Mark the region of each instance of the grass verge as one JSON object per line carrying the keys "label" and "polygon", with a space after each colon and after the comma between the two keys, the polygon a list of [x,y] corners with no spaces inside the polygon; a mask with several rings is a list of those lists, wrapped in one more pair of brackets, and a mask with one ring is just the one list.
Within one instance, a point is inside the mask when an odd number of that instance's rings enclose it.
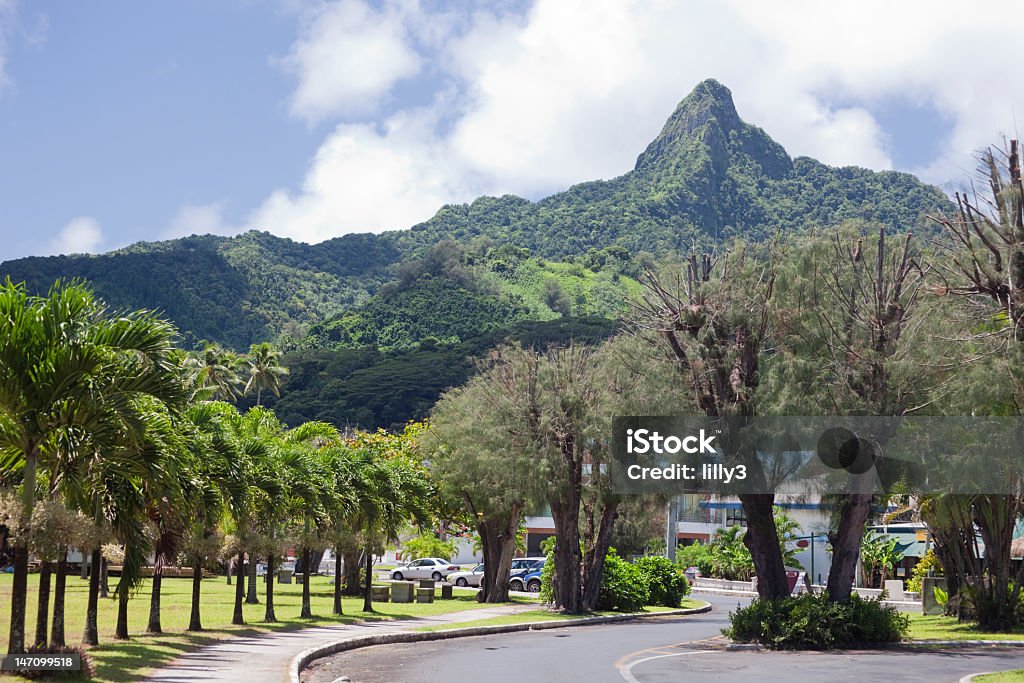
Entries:
{"label": "grass verge", "polygon": [[1019,683],[1024,682],[1024,669],[1018,669],[1009,671],[987,674],[972,679],[977,683]]}
{"label": "grass verge", "polygon": [[910,627],[908,635],[909,640],[983,640],[1024,641],[1024,631],[1005,633],[991,633],[978,630],[970,623],[959,623],[955,617],[937,616],[927,616],[915,614],[910,614]]}
{"label": "grass verge", "polygon": [[[201,606],[204,631],[200,633],[186,632],[191,610],[191,579],[164,579],[161,593],[161,618],[163,634],[144,634],[148,618],[151,582],[147,579],[129,602],[129,630],[131,640],[113,641],[117,604],[113,598],[100,599],[98,618],[100,645],[89,650],[96,672],[93,680],[115,682],[139,680],[152,670],[164,665],[184,653],[224,639],[270,632],[375,620],[388,620],[431,616],[488,607],[475,601],[475,590],[456,590],[454,599],[425,604],[374,603],[374,613],[363,612],[361,597],[343,597],[343,616],[332,616],[333,590],[329,577],[313,577],[310,586],[313,619],[299,619],[302,586],[298,584],[274,584],[274,598],[277,623],[264,625],[265,587],[261,577],[258,589],[260,604],[242,605],[246,626],[231,626],[235,585],[227,585],[224,576],[203,580]],[[78,645],[84,628],[88,583],[77,576],[67,576],[65,638],[69,645]],[[6,653],[7,647],[12,574],[0,574],[0,652]],[[32,641],[36,623],[38,574],[29,575],[28,614],[26,621],[26,641]],[[116,584],[116,578],[111,577],[111,588]],[[0,679],[9,680],[8,676],[0,673]]]}

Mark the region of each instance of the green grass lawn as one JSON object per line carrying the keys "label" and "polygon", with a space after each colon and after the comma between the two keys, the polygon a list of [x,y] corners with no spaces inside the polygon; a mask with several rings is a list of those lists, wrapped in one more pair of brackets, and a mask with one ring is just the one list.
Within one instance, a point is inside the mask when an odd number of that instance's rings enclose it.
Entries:
{"label": "green grass lawn", "polygon": [[978,683],[1017,683],[1024,682],[1024,669],[1018,669],[1010,671],[988,674],[973,679]]}
{"label": "green grass lawn", "polygon": [[[271,631],[371,620],[413,618],[488,607],[475,601],[475,590],[455,590],[455,598],[427,604],[374,603],[375,613],[362,613],[362,598],[343,598],[344,617],[332,617],[333,589],[329,577],[313,577],[311,587],[313,619],[299,619],[302,586],[298,584],[275,584],[275,611],[280,623],[264,625],[265,587],[261,577],[259,587],[260,605],[244,605],[245,626],[231,626],[235,587],[227,585],[224,577],[204,579],[202,589],[202,614],[204,633],[186,632],[191,608],[191,579],[164,579],[161,594],[162,635],[145,635],[150,601],[150,582],[146,580],[129,604],[129,641],[113,641],[117,604],[113,598],[100,600],[98,620],[100,645],[89,650],[96,670],[96,681],[137,681],[149,670],[167,663],[182,653],[222,639]],[[84,628],[89,583],[76,575],[67,577],[66,620],[66,639],[69,645],[78,645]],[[7,651],[12,574],[0,574],[0,653]],[[35,632],[38,574],[29,575],[29,605],[25,640],[31,642]],[[111,589],[117,578],[111,577]]]}
{"label": "green grass lawn", "polygon": [[938,639],[947,640],[1024,640],[1024,631],[1008,633],[990,633],[977,630],[972,624],[959,623],[955,617],[937,616],[925,616],[917,614],[910,614],[910,628],[908,637],[912,640]]}
{"label": "green grass lawn", "polygon": [[[473,627],[567,620],[590,616],[598,616],[616,614],[616,612],[606,611],[598,611],[582,615],[573,615],[550,611],[546,609],[537,609],[510,615],[477,620],[448,625],[444,624],[421,627],[415,630],[424,631],[455,630]],[[681,608],[695,608],[708,604],[702,601],[684,598]],[[643,612],[648,613],[668,612],[675,608],[656,606],[647,606]]]}

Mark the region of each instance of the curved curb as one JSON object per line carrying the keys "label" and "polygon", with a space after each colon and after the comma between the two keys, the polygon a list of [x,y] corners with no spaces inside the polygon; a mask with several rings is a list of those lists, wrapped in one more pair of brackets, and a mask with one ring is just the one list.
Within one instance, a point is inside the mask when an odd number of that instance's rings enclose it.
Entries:
{"label": "curved curb", "polygon": [[619,622],[661,616],[700,614],[710,612],[712,607],[709,603],[702,607],[659,612],[597,616],[574,619],[460,628],[454,623],[452,629],[427,632],[412,632],[408,631],[386,634],[358,636],[308,649],[295,656],[291,661],[289,667],[289,683],[301,683],[300,673],[302,669],[314,660],[339,653],[370,646],[391,644],[421,642],[524,631],[531,631]]}
{"label": "curved curb", "polygon": [[914,640],[898,644],[906,648],[939,647],[962,648],[1020,648],[1024,647],[1024,640]]}
{"label": "curved curb", "polygon": [[[976,648],[996,649],[1001,648],[1024,648],[1024,640],[918,640],[895,643],[886,643],[878,644],[873,647],[858,648],[850,650],[841,647],[834,650],[809,650],[805,649],[777,650],[777,652],[830,652],[851,651],[862,652],[874,650],[918,650],[938,647],[967,649]],[[729,651],[766,651],[770,649],[760,643],[739,643],[731,642],[724,648]],[[959,681],[962,683],[969,679],[965,677]],[[978,673],[970,676],[979,676],[984,674]]]}
{"label": "curved curb", "polygon": [[973,673],[964,676],[959,679],[958,683],[971,683],[982,676],[1006,673],[1013,671],[1017,671],[1020,669],[1010,669],[1012,670]]}

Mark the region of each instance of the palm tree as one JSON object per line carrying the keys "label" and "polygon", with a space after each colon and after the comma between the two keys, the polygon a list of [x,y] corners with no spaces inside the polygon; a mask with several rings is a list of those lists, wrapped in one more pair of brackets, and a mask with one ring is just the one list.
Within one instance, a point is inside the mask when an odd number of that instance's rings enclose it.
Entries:
{"label": "palm tree", "polygon": [[[46,297],[30,296],[23,285],[15,285],[8,280],[0,289],[0,416],[0,452],[7,466],[21,470],[23,518],[30,520],[41,471],[56,477],[64,476],[58,460],[75,461],[79,454],[65,452],[70,448],[92,451],[101,444],[126,443],[136,438],[145,419],[137,400],[144,395],[176,405],[182,397],[181,385],[174,376],[171,357],[175,335],[172,325],[144,311],[113,316],[82,283],[56,283]],[[24,653],[28,557],[27,540],[15,544],[15,569],[12,590],[9,653]]]}
{"label": "palm tree", "polygon": [[311,618],[310,587],[312,546],[323,538],[332,517],[344,514],[346,502],[341,492],[334,487],[335,480],[330,465],[331,448],[339,443],[340,436],[336,428],[326,423],[313,421],[305,423],[283,434],[280,444],[280,462],[285,473],[285,490],[292,519],[301,520],[301,549],[304,578],[300,618]]}
{"label": "palm tree", "polygon": [[263,389],[269,390],[276,396],[280,396],[280,386],[282,378],[290,371],[279,363],[281,354],[268,342],[251,345],[246,361],[249,367],[250,374],[243,393],[248,394],[255,390],[257,398],[256,405],[260,407]]}
{"label": "palm tree", "polygon": [[197,401],[187,410],[182,421],[192,461],[191,470],[195,484],[195,490],[188,506],[190,525],[186,547],[192,562],[193,574],[191,612],[188,631],[202,631],[202,625],[200,605],[202,580],[204,564],[214,555],[220,544],[216,535],[217,524],[226,512],[229,501],[241,501],[245,495],[243,473],[237,470],[241,462],[238,445],[227,423],[238,414],[234,407],[223,402]]}
{"label": "palm tree", "polygon": [[[266,501],[276,499],[280,494],[280,485],[278,475],[269,464],[273,458],[273,450],[285,429],[271,410],[256,406],[243,414],[237,414],[231,423],[232,432],[239,445],[245,479],[245,492],[244,499],[231,506],[231,514],[235,523],[238,540],[241,545],[237,559],[238,571],[236,589],[235,623],[242,623],[242,603],[258,604],[256,589],[256,553],[258,524],[262,508],[266,507]],[[249,548],[248,596],[244,587],[243,571],[245,554],[244,548]]]}
{"label": "palm tree", "polygon": [[431,501],[437,497],[423,468],[409,459],[400,455],[390,457],[371,447],[369,454],[364,451],[364,457],[369,455],[369,462],[364,465],[369,485],[365,490],[369,498],[358,501],[363,525],[363,536],[365,545],[364,612],[373,612],[371,596],[373,555],[389,542],[397,542],[401,530],[412,520],[422,525],[428,524],[431,516]]}
{"label": "palm tree", "polygon": [[199,385],[211,388],[213,392],[212,398],[228,401],[232,401],[240,395],[243,382],[239,375],[240,359],[236,354],[212,343],[206,343],[203,348],[191,361],[191,365],[196,371]]}

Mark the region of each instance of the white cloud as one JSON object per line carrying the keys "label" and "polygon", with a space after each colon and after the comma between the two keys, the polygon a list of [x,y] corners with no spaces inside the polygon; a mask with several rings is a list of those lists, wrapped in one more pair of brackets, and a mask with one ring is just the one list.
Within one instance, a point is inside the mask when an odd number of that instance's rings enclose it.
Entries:
{"label": "white cloud", "polygon": [[470,199],[484,189],[474,184],[471,173],[454,160],[445,160],[448,153],[445,143],[431,134],[436,123],[430,111],[420,110],[396,115],[387,120],[382,132],[368,124],[340,124],[320,147],[299,193],[277,190],[254,213],[249,222],[256,227],[304,241],[317,242],[329,237],[356,231],[379,231],[395,227],[407,227],[428,218],[446,201]]}
{"label": "white cloud", "polygon": [[303,18],[301,34],[281,64],[298,77],[298,85],[290,101],[291,114],[313,121],[340,114],[371,112],[397,81],[415,75],[421,67],[420,57],[409,44],[406,20],[411,13],[396,5],[389,5],[377,11],[359,0],[343,0],[332,4],[320,5]]}
{"label": "white cloud", "polygon": [[210,234],[227,235],[236,233],[240,230],[224,219],[224,202],[216,202],[204,205],[186,204],[180,207],[160,236],[161,239],[173,239],[193,235],[201,235]]}
{"label": "white cloud", "polygon": [[88,216],[80,216],[69,221],[49,243],[49,254],[63,254],[97,253],[103,241],[103,235],[100,225],[96,219]]}
{"label": "white cloud", "polygon": [[[477,9],[439,15],[412,3],[386,2],[380,10],[354,0],[319,7],[288,58],[299,79],[291,111],[308,119],[332,118],[339,123],[323,142],[299,190],[279,189],[252,214],[256,225],[312,242],[352,231],[404,228],[428,217],[444,203],[507,192],[539,196],[588,179],[613,177],[627,171],[682,97],[699,81],[713,76],[732,89],[741,117],[764,128],[793,155],[810,155],[830,164],[893,168],[893,143],[870,112],[896,99],[934,109],[953,123],[949,139],[936,142],[935,161],[919,171],[927,181],[943,183],[972,168],[971,153],[1013,126],[1012,99],[1024,91],[1020,32],[1005,18],[1017,15],[1014,3],[1004,0],[982,12],[963,13],[962,3],[940,0],[921,10],[918,4],[886,1],[761,3],[709,0],[538,0],[522,14]],[[426,71],[442,90],[429,107],[376,113],[397,82]]]}

